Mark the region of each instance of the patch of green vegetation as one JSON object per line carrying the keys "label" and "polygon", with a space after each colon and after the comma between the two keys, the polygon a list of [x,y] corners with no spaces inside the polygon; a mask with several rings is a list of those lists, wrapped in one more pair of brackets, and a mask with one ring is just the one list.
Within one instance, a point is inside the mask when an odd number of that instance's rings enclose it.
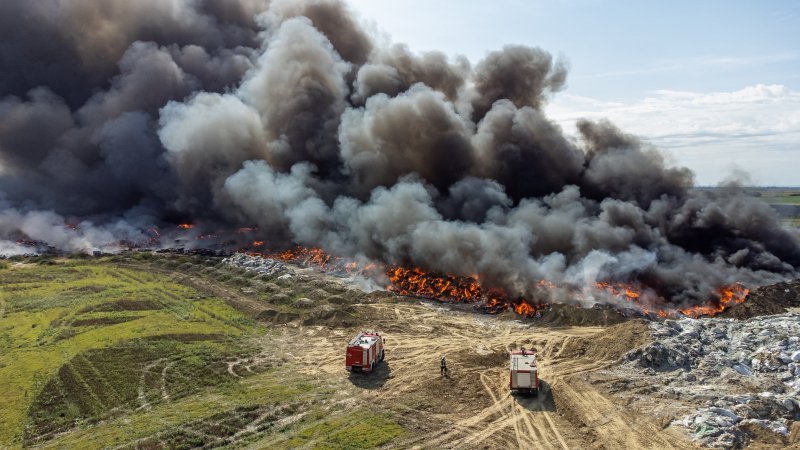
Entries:
{"label": "patch of green vegetation", "polygon": [[789,226],[800,227],[800,217],[792,217],[790,218],[786,218],[782,219],[782,223]]}
{"label": "patch of green vegetation", "polygon": [[378,447],[404,434],[404,429],[392,419],[391,415],[384,413],[377,413],[367,410],[361,409],[359,410],[351,411],[344,415],[322,419],[301,430],[285,444],[289,447],[302,447],[310,445],[315,449],[362,449]]}
{"label": "patch of green vegetation", "polygon": [[291,406],[272,409],[267,406],[247,405],[237,407],[230,411],[226,411],[212,416],[185,424],[180,428],[167,431],[158,435],[147,438],[128,448],[166,448],[175,449],[184,448],[217,447],[232,443],[235,436],[240,439],[246,434],[252,434],[267,430],[281,417],[295,410]]}
{"label": "patch of green vegetation", "polygon": [[[0,271],[0,384],[5,392],[0,398],[0,448],[28,445],[49,448],[171,448],[212,447],[250,443],[263,447],[363,448],[380,446],[405,432],[390,416],[368,410],[328,412],[330,400],[340,395],[342,385],[299,372],[286,357],[269,356],[282,341],[266,341],[279,330],[269,330],[210,292],[231,292],[228,302],[244,293],[258,299],[258,289],[267,284],[253,274],[224,265],[216,269],[220,259],[186,256],[134,254],[109,257],[27,260]],[[284,305],[264,304],[300,318],[326,310],[320,286],[300,283]],[[214,268],[209,275],[231,280],[208,290],[195,277],[189,279],[158,268],[174,267],[183,274]],[[297,308],[289,302],[300,293],[324,304],[319,308]]]}
{"label": "patch of green vegetation", "polygon": [[[285,368],[269,369],[233,383],[208,387],[195,394],[172,401],[155,404],[149,409],[139,409],[123,416],[117,416],[83,427],[40,444],[43,448],[97,448],[118,447],[130,442],[130,448],[188,448],[205,444],[223,445],[231,435],[238,433],[261,433],[268,430],[275,419],[293,413],[309,402],[318,402],[334,395],[331,389],[315,389],[308,378]],[[252,432],[244,429],[249,425],[253,426]]]}
{"label": "patch of green vegetation", "polygon": [[129,311],[141,311],[161,309],[161,305],[157,302],[153,300],[140,300],[122,299],[120,300],[94,305],[84,308],[80,312],[84,313],[89,312]]}
{"label": "patch of green vegetation", "polygon": [[[26,421],[30,436],[46,431],[44,423],[51,419],[56,430],[77,420],[97,418],[118,407],[130,408],[132,396],[142,376],[141,366],[157,355],[173,363],[173,382],[166,382],[165,392],[176,398],[187,396],[210,384],[226,385],[219,376],[222,371],[222,359],[233,354],[234,343],[260,331],[254,320],[237,311],[220,299],[209,296],[158,273],[119,267],[100,259],[79,259],[30,258],[19,260],[24,263],[0,271],[0,381],[3,393],[0,397],[0,446],[21,445]],[[204,339],[187,339],[170,343],[172,350],[166,351],[157,344],[143,344],[143,338],[163,335],[212,337],[223,342],[198,342]],[[157,402],[162,389],[151,388],[146,395],[149,402]],[[123,350],[131,342],[135,343],[131,350]],[[203,373],[196,381],[191,377],[196,373]]]}
{"label": "patch of green vegetation", "polygon": [[116,316],[97,317],[81,318],[70,323],[70,326],[77,327],[96,326],[113,325],[141,318],[141,316],[131,316],[129,315],[123,316],[118,315]]}
{"label": "patch of green vegetation", "polygon": [[792,193],[791,194],[771,196],[762,197],[765,202],[772,204],[779,204],[796,205],[800,205],[800,194]]}
{"label": "patch of green vegetation", "polygon": [[[174,339],[169,336],[121,343],[107,348],[89,350],[78,355],[59,369],[58,374],[50,379],[31,406],[29,414],[29,423],[26,427],[26,440],[32,440],[39,436],[69,428],[79,420],[100,420],[112,411],[118,414],[129,412],[139,408],[148,408],[159,402],[186,397],[208,386],[222,386],[237,379],[228,372],[225,360],[246,355],[245,349],[233,342],[206,342],[200,339],[193,341]],[[201,337],[198,335],[184,335],[188,337]],[[131,373],[142,374],[137,378]]]}

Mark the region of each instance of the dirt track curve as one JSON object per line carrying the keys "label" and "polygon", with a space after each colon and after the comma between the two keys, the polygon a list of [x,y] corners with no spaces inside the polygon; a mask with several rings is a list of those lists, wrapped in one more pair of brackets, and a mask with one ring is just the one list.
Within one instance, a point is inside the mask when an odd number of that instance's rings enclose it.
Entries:
{"label": "dirt track curve", "polygon": [[[588,341],[616,341],[604,327],[540,327],[472,312],[456,311],[428,302],[411,299],[396,299],[356,305],[370,317],[370,328],[380,332],[386,340],[386,359],[372,375],[349,374],[344,370],[343,351],[345,344],[359,329],[300,325],[296,323],[281,325],[269,339],[264,341],[264,359],[280,355],[294,360],[300,371],[318,380],[321,386],[334,387],[337,393],[330,407],[332,416],[362,404],[394,411],[403,427],[411,432],[384,448],[523,448],[527,449],[642,448],[675,449],[696,448],[679,430],[661,425],[657,419],[630,409],[600,388],[588,382],[587,373],[611,366],[615,362],[601,351],[575,357],[575,348]],[[542,389],[537,397],[512,396],[508,388],[508,352],[521,346],[537,348]],[[164,270],[156,270],[175,276],[178,280],[221,297],[245,311],[254,313],[263,308],[259,301],[241,293],[195,276]],[[449,377],[439,376],[439,359],[443,354],[448,357]],[[285,436],[274,436],[258,442],[256,446],[280,445]],[[302,417],[302,413],[285,420],[292,421]]]}
{"label": "dirt track curve", "polygon": [[[315,327],[303,329],[318,345],[296,356],[309,373],[325,372],[331,377],[348,377],[350,394],[365,402],[385,405],[404,412],[405,425],[417,431],[416,436],[392,443],[391,448],[516,448],[551,449],[595,448],[687,448],[693,445],[671,431],[623,407],[582,379],[582,374],[609,366],[613,361],[560,356],[565,344],[571,339],[590,337],[604,330],[599,327],[535,328],[517,323],[468,313],[448,311],[437,306],[410,300],[409,304],[374,304],[365,306],[374,309],[377,320],[376,327],[386,336],[387,360],[373,375],[343,375],[342,347],[349,336],[346,332]],[[522,346],[538,348],[543,389],[537,398],[511,395],[508,388],[507,361],[509,350]],[[441,354],[447,355],[450,372],[447,378],[439,376],[438,365]]]}

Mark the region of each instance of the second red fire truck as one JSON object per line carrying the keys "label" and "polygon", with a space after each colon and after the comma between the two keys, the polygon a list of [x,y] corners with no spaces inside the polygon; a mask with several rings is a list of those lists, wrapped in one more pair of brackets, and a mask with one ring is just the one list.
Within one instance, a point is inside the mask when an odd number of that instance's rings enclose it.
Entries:
{"label": "second red fire truck", "polygon": [[535,350],[527,351],[524,348],[520,351],[515,351],[511,352],[510,363],[510,371],[509,388],[514,392],[537,395],[539,390],[539,382]]}

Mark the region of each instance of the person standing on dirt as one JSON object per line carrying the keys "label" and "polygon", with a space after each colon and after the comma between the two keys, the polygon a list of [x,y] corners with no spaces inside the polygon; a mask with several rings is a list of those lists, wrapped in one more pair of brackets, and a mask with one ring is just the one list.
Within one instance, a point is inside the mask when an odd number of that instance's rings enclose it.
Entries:
{"label": "person standing on dirt", "polygon": [[446,376],[447,374],[447,368],[445,355],[443,354],[441,358],[440,367],[440,373],[442,376]]}

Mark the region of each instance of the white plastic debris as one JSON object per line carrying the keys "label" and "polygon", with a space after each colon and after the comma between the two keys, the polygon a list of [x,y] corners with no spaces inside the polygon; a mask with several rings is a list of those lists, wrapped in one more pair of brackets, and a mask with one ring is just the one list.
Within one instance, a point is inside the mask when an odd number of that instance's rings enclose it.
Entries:
{"label": "white plastic debris", "polygon": [[756,317],[740,321],[716,318],[668,320],[651,324],[654,342],[625,355],[626,366],[645,377],[666,396],[679,394],[682,403],[695,404],[696,408],[679,421],[699,444],[715,448],[733,448],[745,444],[745,433],[740,428],[742,424],[755,423],[775,433],[787,435],[787,421],[800,420],[800,315],[792,312],[778,315]]}

